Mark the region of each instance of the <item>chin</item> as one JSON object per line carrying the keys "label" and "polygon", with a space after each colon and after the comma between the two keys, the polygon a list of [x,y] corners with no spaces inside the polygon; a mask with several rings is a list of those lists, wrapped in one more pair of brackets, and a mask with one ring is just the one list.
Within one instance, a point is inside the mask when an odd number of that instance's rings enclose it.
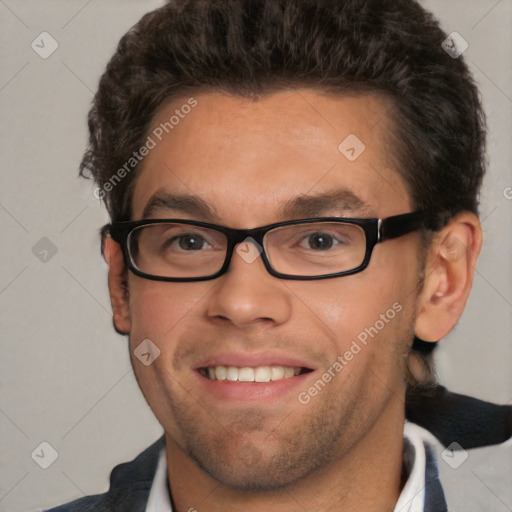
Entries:
{"label": "chin", "polygon": [[303,460],[299,463],[289,453],[285,453],[281,456],[264,457],[260,455],[258,459],[254,461],[254,456],[258,457],[257,452],[244,454],[242,449],[238,458],[227,460],[223,456],[214,455],[210,457],[199,457],[195,454],[189,454],[203,471],[215,480],[228,488],[246,493],[259,493],[277,491],[294,484],[318,468],[312,467],[311,461]]}

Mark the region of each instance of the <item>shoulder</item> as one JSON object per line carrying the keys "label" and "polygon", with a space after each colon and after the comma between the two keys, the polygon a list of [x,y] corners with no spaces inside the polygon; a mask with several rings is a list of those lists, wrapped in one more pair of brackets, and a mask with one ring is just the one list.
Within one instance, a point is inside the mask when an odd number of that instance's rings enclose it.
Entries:
{"label": "shoulder", "polygon": [[132,461],[118,465],[112,471],[110,477],[110,487],[107,493],[91,496],[87,496],[66,504],[50,509],[45,512],[132,512],[144,512],[155,473],[159,454],[165,445],[164,436],[141,453]]}

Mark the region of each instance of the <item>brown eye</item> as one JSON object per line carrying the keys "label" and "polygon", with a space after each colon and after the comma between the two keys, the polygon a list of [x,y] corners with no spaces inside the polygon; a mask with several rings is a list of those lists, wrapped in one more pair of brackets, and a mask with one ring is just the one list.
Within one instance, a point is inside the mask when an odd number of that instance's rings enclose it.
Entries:
{"label": "brown eye", "polygon": [[320,249],[324,250],[332,248],[334,241],[332,236],[328,234],[324,233],[314,233],[308,237],[307,244],[308,248],[315,249]]}
{"label": "brown eye", "polygon": [[199,250],[203,248],[206,242],[201,236],[193,234],[187,234],[185,235],[181,235],[177,238],[180,249],[187,251],[195,251]]}

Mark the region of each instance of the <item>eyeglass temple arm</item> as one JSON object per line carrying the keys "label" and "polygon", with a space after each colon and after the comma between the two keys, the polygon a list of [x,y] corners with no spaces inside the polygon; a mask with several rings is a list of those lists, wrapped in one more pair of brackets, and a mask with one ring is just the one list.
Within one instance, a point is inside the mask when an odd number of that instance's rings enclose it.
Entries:
{"label": "eyeglass temple arm", "polygon": [[101,251],[102,257],[104,254],[104,247],[106,238],[110,235],[110,237],[119,243],[120,241],[120,234],[118,230],[115,230],[112,224],[106,224],[100,229]]}
{"label": "eyeglass temple arm", "polygon": [[429,230],[436,231],[442,228],[446,223],[449,217],[449,214],[435,214],[427,212],[419,211],[390,217],[386,219],[379,219],[378,232],[378,242],[398,237],[416,230],[425,228]]}

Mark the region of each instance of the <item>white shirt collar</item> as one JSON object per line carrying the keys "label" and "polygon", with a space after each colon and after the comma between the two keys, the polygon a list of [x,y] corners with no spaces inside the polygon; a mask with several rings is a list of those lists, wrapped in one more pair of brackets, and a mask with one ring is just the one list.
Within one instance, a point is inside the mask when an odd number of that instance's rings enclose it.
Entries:
{"label": "white shirt collar", "polygon": [[424,512],[425,488],[426,451],[425,444],[435,445],[439,443],[436,439],[430,432],[415,424],[406,421],[404,427],[404,464],[406,456],[412,463],[412,468],[409,469],[408,478],[403,488],[393,512]]}
{"label": "white shirt collar", "polygon": [[[406,421],[404,428],[404,454],[413,462],[405,485],[401,493],[393,512],[423,512],[425,496],[425,476],[426,458],[425,443],[436,444],[437,440],[429,432],[415,424]],[[167,483],[167,465],[165,447],[160,453],[156,471],[145,512],[173,512],[170,500]]]}
{"label": "white shirt collar", "polygon": [[167,483],[167,470],[166,451],[164,446],[160,453],[156,471],[151,488],[149,498],[146,507],[146,512],[172,512],[172,508]]}

